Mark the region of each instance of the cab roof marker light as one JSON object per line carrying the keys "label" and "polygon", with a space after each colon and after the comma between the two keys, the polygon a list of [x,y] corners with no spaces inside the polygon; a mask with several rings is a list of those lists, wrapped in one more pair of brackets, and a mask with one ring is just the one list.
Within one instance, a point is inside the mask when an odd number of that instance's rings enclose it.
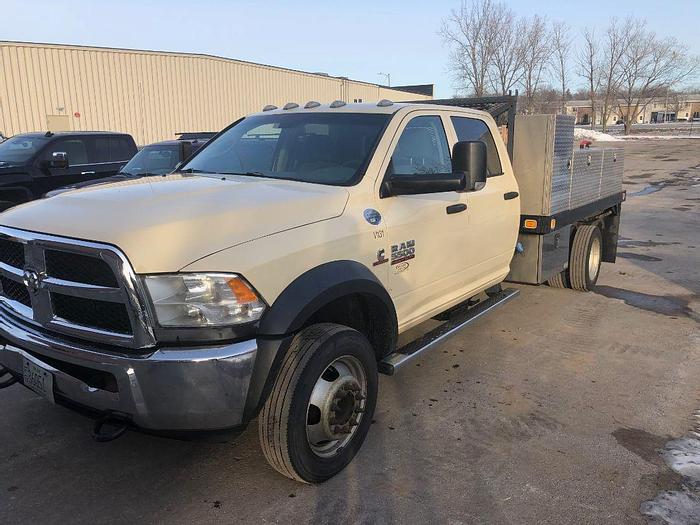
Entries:
{"label": "cab roof marker light", "polygon": [[386,107],[391,106],[395,103],[393,101],[386,99],[381,99],[377,104],[378,107]]}
{"label": "cab roof marker light", "polygon": [[274,105],[270,104],[266,105],[265,105],[262,110],[264,112],[278,109],[278,107]]}
{"label": "cab roof marker light", "polygon": [[330,104],[330,108],[337,108],[342,107],[346,105],[346,102],[341,100],[335,100]]}
{"label": "cab roof marker light", "polygon": [[524,228],[529,229],[536,229],[537,227],[537,220],[533,219],[525,219],[524,222]]}
{"label": "cab roof marker light", "polygon": [[319,102],[315,101],[310,101],[306,103],[304,107],[306,109],[310,109],[318,107],[321,105]]}
{"label": "cab roof marker light", "polygon": [[300,106],[296,103],[292,102],[289,102],[283,106],[283,110],[289,110],[298,108]]}

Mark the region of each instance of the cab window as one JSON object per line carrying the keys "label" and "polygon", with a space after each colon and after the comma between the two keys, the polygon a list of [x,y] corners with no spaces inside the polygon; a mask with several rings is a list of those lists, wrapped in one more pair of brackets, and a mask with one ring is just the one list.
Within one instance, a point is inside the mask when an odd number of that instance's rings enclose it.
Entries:
{"label": "cab window", "polygon": [[389,170],[391,175],[441,174],[451,173],[452,169],[448,143],[441,118],[437,116],[420,116],[414,118],[407,124],[402,133],[392,156]]}
{"label": "cab window", "polygon": [[503,174],[498,152],[492,135],[488,127],[484,121],[477,119],[465,117],[458,117],[452,116],[451,120],[459,141],[481,141],[485,143],[487,150],[487,172],[488,176],[496,176]]}
{"label": "cab window", "polygon": [[72,139],[60,139],[56,141],[47,148],[44,154],[44,160],[52,160],[53,153],[58,152],[64,152],[68,155],[69,166],[89,164],[87,148],[85,142],[81,139],[76,138]]}

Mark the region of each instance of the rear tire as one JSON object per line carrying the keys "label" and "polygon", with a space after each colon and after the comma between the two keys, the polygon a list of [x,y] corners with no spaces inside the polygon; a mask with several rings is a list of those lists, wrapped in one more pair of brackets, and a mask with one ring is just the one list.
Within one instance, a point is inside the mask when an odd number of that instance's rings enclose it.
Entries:
{"label": "rear tire", "polygon": [[361,447],[371,424],[377,397],[378,376],[376,356],[368,340],[356,330],[340,325],[327,323],[313,325],[302,330],[294,339],[285,357],[271,393],[264,405],[259,418],[259,435],[263,454],[274,469],[291,479],[308,483],[318,483],[333,477],[347,466]]}
{"label": "rear tire", "polygon": [[594,225],[584,225],[578,227],[574,236],[570,257],[569,272],[572,288],[581,291],[589,291],[593,289],[599,276],[602,257],[602,235],[599,227]]}
{"label": "rear tire", "polygon": [[568,270],[564,270],[551,278],[546,282],[550,287],[557,288],[570,288]]}

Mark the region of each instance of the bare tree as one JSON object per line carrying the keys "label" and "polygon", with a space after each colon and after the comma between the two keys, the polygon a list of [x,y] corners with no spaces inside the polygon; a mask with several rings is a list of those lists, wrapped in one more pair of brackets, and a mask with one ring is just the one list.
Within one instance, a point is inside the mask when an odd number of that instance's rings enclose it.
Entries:
{"label": "bare tree", "polygon": [[591,127],[594,127],[596,118],[596,99],[600,85],[599,44],[594,29],[585,28],[583,32],[584,44],[583,48],[579,52],[577,58],[579,69],[578,74],[585,80],[589,98],[591,103]]}
{"label": "bare tree", "polygon": [[522,56],[523,74],[522,84],[523,86],[526,105],[526,112],[531,113],[534,111],[535,97],[551,54],[550,38],[547,29],[546,20],[538,15],[535,15],[526,21],[525,32],[524,48]]}
{"label": "bare tree", "polygon": [[495,43],[500,24],[496,14],[506,8],[501,4],[494,3],[490,0],[475,0],[470,2],[463,0],[459,9],[453,9],[448,17],[442,21],[442,26],[440,32],[444,42],[450,48],[449,61],[449,67],[460,88],[480,97],[486,95],[489,69],[493,61],[493,57],[496,47]]}
{"label": "bare tree", "polygon": [[619,94],[620,85],[622,78],[621,62],[627,48],[629,36],[633,30],[634,20],[629,17],[621,27],[618,23],[617,19],[613,18],[605,33],[603,53],[600,78],[601,84],[602,106],[601,116],[603,131],[606,131],[609,118],[615,106],[615,102]]}
{"label": "bare tree", "polygon": [[495,18],[498,22],[491,65],[489,72],[490,84],[493,91],[505,95],[521,82],[523,75],[523,55],[525,47],[524,37],[526,32],[526,25],[524,19],[518,19],[511,10],[501,3],[495,10]]}
{"label": "bare tree", "polygon": [[625,134],[629,134],[640,113],[650,102],[670,88],[690,77],[698,68],[698,58],[690,55],[686,47],[678,43],[675,38],[660,39],[654,32],[647,29],[645,20],[632,20],[630,26],[624,53],[621,62],[621,88],[622,102],[618,105],[624,120]]}
{"label": "bare tree", "polygon": [[552,23],[551,35],[552,51],[552,56],[551,60],[554,74],[561,88],[561,112],[565,114],[566,108],[568,70],[568,63],[571,46],[571,38],[569,34],[569,27],[564,21],[556,21]]}

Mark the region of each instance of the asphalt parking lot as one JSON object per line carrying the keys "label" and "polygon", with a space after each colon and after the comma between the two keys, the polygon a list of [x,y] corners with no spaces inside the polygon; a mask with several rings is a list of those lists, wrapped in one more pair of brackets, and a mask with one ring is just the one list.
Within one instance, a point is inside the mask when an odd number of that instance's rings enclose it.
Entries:
{"label": "asphalt parking lot", "polygon": [[111,523],[115,522],[186,523],[235,522],[262,523],[645,523],[639,506],[663,491],[678,489],[682,480],[663,461],[656,450],[693,429],[700,397],[700,140],[637,140],[624,143],[626,150],[625,188],[629,196],[624,206],[618,264],[604,265],[597,292],[588,294],[545,287],[522,287],[521,296],[392,377],[381,377],[379,405],[372,430],[358,457],[342,474],[320,486],[301,485],[280,476],[267,465],[259,448],[255,424],[235,443],[191,443],[130,433],[114,443],[99,444],[90,439],[90,422],[64,409],[55,407],[19,386],[0,392],[0,523]]}

